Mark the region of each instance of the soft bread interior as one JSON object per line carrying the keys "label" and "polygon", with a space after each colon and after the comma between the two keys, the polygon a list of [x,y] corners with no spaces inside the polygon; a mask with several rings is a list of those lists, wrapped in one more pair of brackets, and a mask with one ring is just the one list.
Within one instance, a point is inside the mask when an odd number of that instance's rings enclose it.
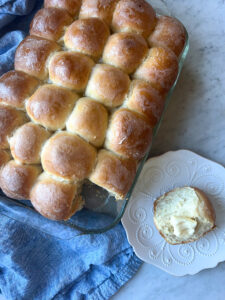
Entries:
{"label": "soft bread interior", "polygon": [[188,243],[197,240],[206,233],[214,228],[215,224],[215,217],[213,207],[205,195],[200,190],[189,187],[184,187],[180,188],[177,188],[165,194],[156,200],[154,204],[154,222],[161,235],[165,238],[168,243],[173,244]]}

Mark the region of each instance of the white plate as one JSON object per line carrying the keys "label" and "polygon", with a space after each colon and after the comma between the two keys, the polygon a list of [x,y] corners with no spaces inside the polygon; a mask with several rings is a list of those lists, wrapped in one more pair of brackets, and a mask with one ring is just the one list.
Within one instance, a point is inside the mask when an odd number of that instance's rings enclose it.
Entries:
{"label": "white plate", "polygon": [[[220,165],[202,157],[190,151],[183,150],[172,152],[168,152],[161,156],[149,159],[146,163],[139,178],[122,220],[123,225],[126,231],[129,242],[132,245],[137,256],[146,262],[154,265],[173,275],[180,276],[190,274],[194,274],[204,269],[214,267],[220,262],[225,260],[225,169]],[[186,186],[198,187],[206,193],[210,199],[216,212],[216,229],[209,233],[198,241],[192,243],[181,245],[171,245],[166,242],[157,231],[153,221],[153,203],[156,198],[172,189],[176,187]]]}

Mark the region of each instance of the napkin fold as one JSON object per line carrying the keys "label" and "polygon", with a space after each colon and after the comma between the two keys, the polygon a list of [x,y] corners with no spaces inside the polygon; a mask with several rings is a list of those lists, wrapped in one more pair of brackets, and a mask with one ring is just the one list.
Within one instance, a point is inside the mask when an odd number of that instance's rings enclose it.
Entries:
{"label": "napkin fold", "polygon": [[[62,223],[48,220],[39,215],[32,210],[27,210],[23,206],[19,207],[1,193],[0,198],[0,290],[7,300],[47,300],[51,299],[60,300],[99,300],[108,299],[135,274],[142,262],[135,255],[127,240],[125,232],[121,224],[102,234],[83,235],[77,230],[66,226]],[[27,0],[0,0],[0,75],[13,68],[14,54],[18,45],[28,32],[30,22],[35,12],[43,5],[43,1]],[[104,225],[111,223],[111,216],[96,213],[83,209],[78,216],[87,222],[89,227],[94,226],[96,218]]]}

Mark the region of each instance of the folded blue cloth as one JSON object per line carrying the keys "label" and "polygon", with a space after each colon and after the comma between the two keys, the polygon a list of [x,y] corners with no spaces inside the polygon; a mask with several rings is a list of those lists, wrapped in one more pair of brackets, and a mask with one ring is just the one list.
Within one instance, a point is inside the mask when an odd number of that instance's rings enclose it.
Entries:
{"label": "folded blue cloth", "polygon": [[[0,196],[0,289],[7,300],[46,300],[50,299],[65,300],[98,300],[108,299],[125,283],[133,276],[142,263],[135,255],[126,238],[125,232],[121,224],[103,234],[82,235],[80,232],[61,223],[48,220],[37,214],[32,210],[28,210],[22,207],[18,207],[4,196]],[[43,5],[43,1],[26,0],[0,0],[0,74],[12,69],[15,50],[28,31],[30,21],[37,9]],[[88,223],[89,227],[94,226],[96,218],[101,221],[102,225],[111,223],[110,216],[94,213],[84,209],[78,216]]]}

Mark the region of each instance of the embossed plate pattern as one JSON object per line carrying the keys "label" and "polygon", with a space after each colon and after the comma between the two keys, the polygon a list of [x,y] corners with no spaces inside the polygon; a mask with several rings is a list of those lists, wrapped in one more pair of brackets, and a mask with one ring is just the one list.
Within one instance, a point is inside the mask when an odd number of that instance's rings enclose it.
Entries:
{"label": "embossed plate pattern", "polygon": [[[128,239],[138,257],[144,261],[154,265],[173,275],[180,276],[190,274],[194,274],[206,268],[210,268],[214,267],[220,262],[225,260],[225,169],[220,165],[202,157],[188,150],[181,150],[173,152],[168,152],[161,156],[149,159],[145,165],[139,178],[122,220],[123,225],[126,231]],[[208,196],[214,207],[216,214],[216,229],[197,241],[196,242],[182,245],[171,245],[166,242],[157,231],[153,221],[153,203],[156,198],[172,189],[176,187],[186,186],[200,187]]]}

